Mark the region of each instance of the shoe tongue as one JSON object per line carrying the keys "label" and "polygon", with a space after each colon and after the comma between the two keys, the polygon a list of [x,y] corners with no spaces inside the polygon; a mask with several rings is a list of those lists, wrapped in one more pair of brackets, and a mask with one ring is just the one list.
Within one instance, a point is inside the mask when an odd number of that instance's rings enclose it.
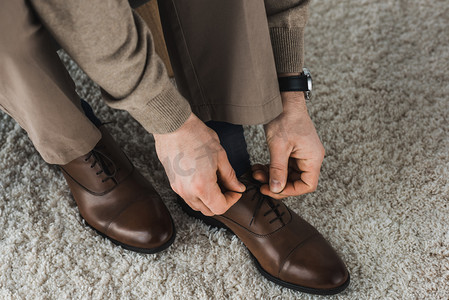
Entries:
{"label": "shoe tongue", "polygon": [[244,193],[248,195],[244,198],[249,198],[253,197],[255,193],[260,193],[260,186],[263,184],[258,181],[252,177],[252,171],[250,170],[239,177],[238,176],[238,180],[246,186],[246,188],[247,192]]}
{"label": "shoe tongue", "polygon": [[239,178],[238,176],[238,180],[244,184],[246,186],[250,186],[258,183],[252,176],[252,171],[250,170],[240,176]]}
{"label": "shoe tongue", "polygon": [[107,176],[113,177],[116,174],[117,168],[113,162],[112,159],[102,152],[97,150],[97,151],[94,152],[94,155],[101,167],[101,168]]}

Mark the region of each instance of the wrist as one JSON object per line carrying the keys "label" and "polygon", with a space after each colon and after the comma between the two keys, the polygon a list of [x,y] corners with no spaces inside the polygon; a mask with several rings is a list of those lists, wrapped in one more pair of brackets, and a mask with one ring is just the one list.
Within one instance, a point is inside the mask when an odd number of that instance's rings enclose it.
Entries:
{"label": "wrist", "polygon": [[173,135],[183,134],[185,132],[189,130],[191,130],[191,128],[195,126],[196,122],[199,120],[193,112],[191,112],[189,116],[180,127],[179,127],[174,131],[168,133],[164,133],[158,134],[154,133],[153,135],[155,139],[166,136]]}
{"label": "wrist", "polygon": [[282,91],[280,92],[283,105],[284,103],[285,102],[289,102],[302,103],[306,104],[306,100],[304,94],[304,92],[300,91]]}
{"label": "wrist", "polygon": [[281,92],[281,96],[283,107],[284,113],[290,113],[292,112],[297,113],[304,112],[308,113],[307,110],[306,99],[305,101],[304,93],[300,91],[284,91],[286,92]]}

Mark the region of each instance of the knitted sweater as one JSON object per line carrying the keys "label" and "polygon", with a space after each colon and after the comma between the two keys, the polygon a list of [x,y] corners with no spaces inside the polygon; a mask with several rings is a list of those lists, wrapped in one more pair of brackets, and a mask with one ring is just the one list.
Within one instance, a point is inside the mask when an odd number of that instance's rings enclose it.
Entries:
{"label": "knitted sweater", "polygon": [[[191,113],[190,105],[170,81],[164,63],[155,51],[152,35],[145,23],[129,6],[127,0],[29,0],[44,25],[62,47],[100,87],[105,102],[111,107],[128,111],[149,133],[168,133],[174,131],[184,123]],[[308,16],[307,12],[309,0],[264,0],[267,16],[276,69],[278,73],[302,71],[303,59],[303,34]]]}

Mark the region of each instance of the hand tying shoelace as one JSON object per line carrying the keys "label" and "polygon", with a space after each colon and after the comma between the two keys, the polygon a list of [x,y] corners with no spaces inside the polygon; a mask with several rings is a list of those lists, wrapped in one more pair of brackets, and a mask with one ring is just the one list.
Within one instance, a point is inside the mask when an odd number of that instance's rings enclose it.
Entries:
{"label": "hand tying shoelace", "polygon": [[254,179],[251,180],[245,180],[245,184],[247,187],[245,191],[241,193],[236,191],[234,192],[242,194],[247,193],[253,190],[256,192],[252,195],[251,202],[255,199],[258,201],[255,207],[253,215],[250,221],[249,226],[253,224],[258,213],[264,202],[266,202],[271,209],[263,214],[263,218],[274,212],[277,216],[269,221],[270,225],[277,220],[281,221],[282,225],[286,225],[282,218],[285,214],[285,212],[280,213],[278,209],[280,206],[280,204],[275,204],[272,198],[268,196],[261,193],[260,190],[262,183]]}

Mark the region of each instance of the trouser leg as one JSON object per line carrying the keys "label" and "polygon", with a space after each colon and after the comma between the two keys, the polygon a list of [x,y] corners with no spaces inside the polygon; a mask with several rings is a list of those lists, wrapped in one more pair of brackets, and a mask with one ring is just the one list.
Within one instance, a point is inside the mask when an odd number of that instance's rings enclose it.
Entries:
{"label": "trouser leg", "polygon": [[263,0],[229,0],[225,1],[217,0],[159,0],[158,3],[165,40],[179,91],[190,103],[193,112],[204,121],[212,120],[247,125],[266,123],[282,113],[282,103],[277,80],[277,76],[265,9]]}
{"label": "trouser leg", "polygon": [[79,97],[76,93],[74,84],[59,58],[51,37],[38,20],[26,0],[2,0],[0,6],[0,107],[20,124],[27,132],[34,145],[45,161],[55,164],[64,164],[90,151],[101,137],[101,133],[83,112]]}

